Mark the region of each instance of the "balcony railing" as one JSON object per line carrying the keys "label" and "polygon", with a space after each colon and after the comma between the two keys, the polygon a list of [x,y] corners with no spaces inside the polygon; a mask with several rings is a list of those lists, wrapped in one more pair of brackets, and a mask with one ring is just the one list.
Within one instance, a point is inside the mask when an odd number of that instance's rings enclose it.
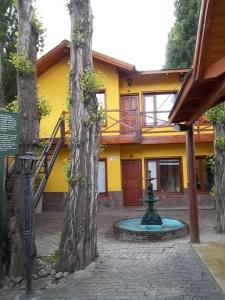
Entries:
{"label": "balcony railing", "polygon": [[[151,116],[148,112],[141,112],[135,109],[122,110],[117,109],[105,110],[105,121],[102,126],[100,132],[100,139],[101,143],[106,144],[131,144],[135,143],[138,144],[142,143],[147,144],[152,142],[155,143],[162,143],[171,142],[175,143],[176,141],[181,142],[185,142],[184,134],[175,130],[173,126],[168,124],[168,121],[160,119],[156,119],[155,116]],[[213,138],[213,129],[211,124],[204,122],[201,117],[197,123],[196,121],[194,128],[197,141],[211,141]],[[160,138],[156,139],[158,135]],[[180,138],[175,138],[178,136]]]}
{"label": "balcony railing", "polygon": [[[157,141],[163,143],[163,136],[168,138],[166,140],[164,137],[164,142],[176,142],[176,140],[180,142],[185,142],[184,134],[176,131],[173,126],[168,124],[168,121],[160,119],[156,119],[154,115],[151,116],[148,112],[141,112],[137,110],[106,110],[105,113],[105,122],[101,129],[100,134],[101,142],[107,144],[140,143],[150,143],[150,137],[153,142],[157,143]],[[211,124],[204,122],[201,117],[197,123],[196,121],[194,128],[196,136],[196,141],[209,141],[213,139],[213,129]],[[160,139],[155,138],[160,135]],[[176,138],[177,135],[180,138]]]}

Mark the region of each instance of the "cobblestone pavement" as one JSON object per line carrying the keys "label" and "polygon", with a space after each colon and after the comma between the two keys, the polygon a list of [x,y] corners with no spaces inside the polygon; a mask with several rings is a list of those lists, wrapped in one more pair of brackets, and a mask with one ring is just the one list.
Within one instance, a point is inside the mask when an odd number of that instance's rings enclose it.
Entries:
{"label": "cobblestone pavement", "polygon": [[[139,216],[143,214],[143,211],[105,211],[101,212],[98,222],[99,232],[98,248],[99,250],[99,257],[96,262],[85,270],[76,273],[62,286],[53,289],[49,289],[42,292],[40,299],[80,299],[84,300],[95,299],[110,300],[123,299],[130,299],[175,300],[182,299],[186,300],[193,299],[212,300],[225,299],[219,288],[197,256],[190,245],[188,237],[181,239],[164,242],[126,242],[113,239],[112,231],[112,223],[116,220],[132,216]],[[200,213],[201,220],[201,224],[209,222],[215,216],[210,212]],[[172,216],[174,214],[187,220],[186,212],[163,212],[162,216]]]}
{"label": "cobblestone pavement", "polygon": [[[79,299],[80,300],[114,300],[121,299],[136,300],[140,299],[161,300],[187,300],[191,299],[200,300],[217,300],[225,298],[215,282],[192,248],[189,242],[189,237],[175,240],[160,242],[130,242],[120,241],[114,238],[112,231],[112,223],[117,220],[129,217],[137,217],[143,215],[143,211],[135,210],[125,210],[113,211],[105,210],[100,212],[98,220],[98,245],[99,255],[98,259],[87,268],[82,271],[75,272],[66,282],[62,283],[55,288],[43,290],[38,298],[46,300],[50,299],[59,300]],[[37,240],[38,252],[41,254],[46,254],[62,224],[63,216],[61,213],[50,213],[37,216],[38,231],[37,229]],[[213,232],[213,227],[215,215],[213,211],[200,211],[200,225],[204,239],[211,237],[218,238]],[[163,216],[181,218],[187,222],[187,211],[165,211],[159,213]]]}

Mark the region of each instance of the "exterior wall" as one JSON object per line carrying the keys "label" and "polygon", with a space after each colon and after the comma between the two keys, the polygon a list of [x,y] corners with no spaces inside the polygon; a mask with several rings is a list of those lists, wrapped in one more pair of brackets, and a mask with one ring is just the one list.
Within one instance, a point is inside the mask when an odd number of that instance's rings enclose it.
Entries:
{"label": "exterior wall", "polygon": [[[68,83],[69,69],[68,60],[69,59],[65,58],[53,66],[40,76],[38,78],[39,94],[45,96],[52,108],[51,113],[49,117],[45,118],[41,121],[40,132],[40,137],[45,138],[50,136],[62,112],[67,110],[66,103],[68,87]],[[119,107],[119,80],[118,73],[115,67],[108,66],[104,64],[99,63],[95,63],[94,65],[97,75],[103,84],[103,89],[106,89],[106,97],[107,109],[110,110],[115,109]],[[112,117],[118,118],[118,112],[116,113],[111,113]]]}
{"label": "exterior wall", "polygon": [[60,151],[54,165],[48,180],[45,188],[45,192],[67,192],[68,190],[68,186],[65,173],[65,164],[69,157],[69,152],[67,147],[65,145]]}
{"label": "exterior wall", "polygon": [[41,138],[50,137],[53,130],[62,112],[66,110],[66,102],[68,86],[68,75],[69,69],[68,60],[66,58],[56,64],[40,76],[38,78],[39,94],[44,96],[49,102],[52,108],[51,114],[46,118],[44,118],[41,122],[40,130],[40,134]]}
{"label": "exterior wall", "polygon": [[[100,200],[104,206],[117,207],[123,207],[121,181],[122,183],[121,172],[121,159],[141,159],[142,165],[142,178],[146,177],[146,173],[145,159],[154,158],[166,158],[181,157],[181,164],[183,184],[183,191],[180,193],[173,193],[173,195],[161,195],[161,197],[164,201],[159,205],[171,207],[171,205],[176,206],[187,206],[187,196],[186,192],[187,186],[187,175],[185,149],[185,144],[171,144],[167,145],[143,145],[129,145],[107,146],[105,150],[100,152],[100,158],[105,158],[107,161],[107,188],[108,196],[107,200],[104,198]],[[64,170],[64,163],[68,158],[69,153],[67,148],[65,146],[60,152],[48,181],[45,192],[49,193],[49,199],[55,198],[54,193],[60,192],[63,193],[68,191],[68,187]],[[196,156],[211,155],[213,154],[213,147],[212,143],[196,143]],[[204,207],[204,201],[206,201],[205,206],[210,206],[210,197],[208,193],[199,193],[200,204]],[[143,195],[147,184],[143,178],[142,184],[143,190]],[[63,194],[61,199],[64,199]],[[45,195],[46,199],[47,195]]]}
{"label": "exterior wall", "polygon": [[128,86],[126,78],[120,80],[120,93],[123,94],[131,93],[144,92],[154,92],[171,91],[175,91],[179,90],[181,84],[180,80],[179,75],[173,74],[165,75],[167,74],[163,74],[161,75],[140,75],[136,78],[132,78],[132,83],[130,87]]}

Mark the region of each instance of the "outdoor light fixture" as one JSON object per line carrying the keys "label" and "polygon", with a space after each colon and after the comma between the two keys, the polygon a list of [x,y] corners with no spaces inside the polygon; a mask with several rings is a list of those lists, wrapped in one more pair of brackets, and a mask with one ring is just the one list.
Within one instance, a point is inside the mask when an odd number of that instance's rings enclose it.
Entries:
{"label": "outdoor light fixture", "polygon": [[188,130],[188,126],[185,124],[178,123],[174,124],[174,126],[175,130],[180,131],[187,131]]}
{"label": "outdoor light fixture", "polygon": [[127,81],[129,88],[132,84],[132,78],[127,78]]}
{"label": "outdoor light fixture", "polygon": [[23,175],[24,183],[24,255],[25,259],[26,279],[26,298],[24,299],[28,299],[27,297],[32,294],[32,284],[31,280],[32,266],[32,236],[31,213],[31,198],[30,179],[30,175],[34,172],[37,160],[32,152],[26,152],[24,156],[19,157],[20,165],[20,169]]}
{"label": "outdoor light fixture", "polygon": [[20,161],[20,165],[21,171],[23,174],[32,174],[35,168],[37,160],[33,153],[31,152],[26,152],[24,156],[19,157]]}

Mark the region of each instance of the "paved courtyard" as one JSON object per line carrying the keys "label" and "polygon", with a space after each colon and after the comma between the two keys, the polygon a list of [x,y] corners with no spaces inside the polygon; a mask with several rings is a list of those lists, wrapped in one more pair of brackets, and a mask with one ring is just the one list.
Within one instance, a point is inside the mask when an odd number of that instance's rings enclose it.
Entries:
{"label": "paved courtyard", "polygon": [[[66,282],[54,288],[43,290],[37,299],[52,299],[56,300],[67,299],[80,299],[84,300],[97,299],[107,300],[126,299],[150,299],[154,300],[169,299],[173,300],[183,299],[214,300],[225,299],[224,295],[199,258],[192,248],[188,237],[165,242],[126,242],[115,239],[112,232],[112,223],[117,220],[133,216],[139,216],[143,215],[143,210],[138,210],[129,209],[114,211],[104,210],[100,211],[98,219],[98,242],[99,256],[95,263],[93,263],[85,270],[74,273]],[[37,244],[39,254],[47,254],[60,229],[63,219],[63,213],[43,213],[37,217]],[[215,235],[213,229],[214,220],[215,216],[213,211],[209,211],[205,210],[200,212],[200,221],[203,240],[224,238],[224,236]],[[187,221],[187,210],[179,211],[164,211],[160,212],[162,216],[181,218]]]}

